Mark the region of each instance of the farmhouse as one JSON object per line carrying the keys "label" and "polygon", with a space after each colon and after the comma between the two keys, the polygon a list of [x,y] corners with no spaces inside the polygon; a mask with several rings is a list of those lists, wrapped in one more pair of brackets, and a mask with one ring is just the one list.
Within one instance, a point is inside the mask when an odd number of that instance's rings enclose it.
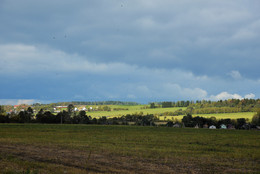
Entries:
{"label": "farmhouse", "polygon": [[214,125],[212,125],[208,128],[211,129],[216,129],[216,126]]}
{"label": "farmhouse", "polygon": [[80,110],[83,111],[87,111],[86,107],[84,107]]}
{"label": "farmhouse", "polygon": [[28,106],[21,104],[23,105],[14,105],[14,109],[15,111],[20,110],[21,111],[25,111],[25,110]]}
{"label": "farmhouse", "polygon": [[227,126],[225,124],[221,124],[220,127],[220,129],[227,129]]}
{"label": "farmhouse", "polygon": [[234,125],[230,124],[228,124],[227,127],[227,129],[235,129]]}
{"label": "farmhouse", "polygon": [[137,123],[135,122],[127,122],[128,125],[135,125]]}
{"label": "farmhouse", "polygon": [[168,122],[154,122],[155,126],[166,126]]}
{"label": "farmhouse", "polygon": [[251,129],[251,125],[247,123],[245,124],[241,127],[241,129],[250,130]]}
{"label": "farmhouse", "polygon": [[63,108],[67,108],[67,106],[56,106],[56,108],[61,108],[59,109]]}
{"label": "farmhouse", "polygon": [[180,128],[181,127],[180,124],[177,123],[172,126],[175,128]]}
{"label": "farmhouse", "polygon": [[20,106],[18,105],[14,105],[14,109],[15,109]]}

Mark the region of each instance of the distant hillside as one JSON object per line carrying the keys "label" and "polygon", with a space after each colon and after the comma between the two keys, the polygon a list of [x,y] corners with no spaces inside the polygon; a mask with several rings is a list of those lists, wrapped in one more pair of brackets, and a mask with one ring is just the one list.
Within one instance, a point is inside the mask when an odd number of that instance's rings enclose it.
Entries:
{"label": "distant hillside", "polygon": [[136,105],[140,105],[140,104],[136,102],[132,102],[116,101],[96,101],[92,102],[88,101],[74,101],[70,102],[58,102],[57,105],[61,105],[66,106],[70,104],[77,105],[132,105],[130,106]]}

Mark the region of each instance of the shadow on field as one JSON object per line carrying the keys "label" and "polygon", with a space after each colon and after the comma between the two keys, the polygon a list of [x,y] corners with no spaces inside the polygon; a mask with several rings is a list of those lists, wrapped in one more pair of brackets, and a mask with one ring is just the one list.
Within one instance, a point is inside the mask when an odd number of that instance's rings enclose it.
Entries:
{"label": "shadow on field", "polygon": [[[50,173],[54,173],[49,165],[55,166],[59,168],[64,168],[64,173],[70,173],[65,170],[72,171],[76,171],[67,169],[80,169],[76,172],[85,173],[200,173],[201,171],[194,166],[194,165],[190,163],[182,164],[177,161],[169,163],[168,164],[167,159],[162,160],[156,159],[153,160],[141,159],[125,156],[120,156],[111,154],[104,152],[94,152],[75,150],[67,149],[59,147],[49,147],[40,146],[38,147],[30,145],[12,144],[0,144],[0,153],[2,160],[10,158],[28,162],[31,163],[37,162],[38,163],[43,163],[46,169],[42,170],[37,168],[38,173],[43,173],[47,172]],[[7,167],[0,164],[0,168]],[[47,171],[49,167],[52,171]]]}
{"label": "shadow on field", "polygon": [[[0,167],[3,173],[9,173],[3,168],[8,168],[8,165],[13,165],[16,163],[15,171],[22,171],[26,170],[25,165],[31,166],[36,173],[112,173],[224,173],[243,173],[243,171],[230,168],[225,168],[215,165],[213,161],[204,161],[193,159],[189,161],[177,157],[169,159],[141,159],[136,157],[122,156],[105,152],[91,152],[87,150],[68,149],[63,147],[47,146],[39,146],[19,144],[0,144],[0,161],[1,159]],[[14,172],[17,173],[25,173],[23,172]]]}

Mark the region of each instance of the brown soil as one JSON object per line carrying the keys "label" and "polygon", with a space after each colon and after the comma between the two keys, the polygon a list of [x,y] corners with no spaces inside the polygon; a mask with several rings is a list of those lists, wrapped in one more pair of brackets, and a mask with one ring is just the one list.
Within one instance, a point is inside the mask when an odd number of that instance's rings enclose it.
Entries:
{"label": "brown soil", "polygon": [[[201,164],[200,162],[196,162],[196,158],[193,162],[186,162],[180,159],[175,158],[167,159],[140,159],[136,157],[122,156],[116,154],[112,154],[105,152],[91,152],[87,150],[82,151],[75,149],[68,149],[63,147],[43,146],[28,145],[14,144],[0,144],[0,156],[5,156],[10,155],[21,160],[26,161],[39,162],[47,164],[53,164],[59,166],[63,166],[69,168],[79,169],[87,173],[152,173],[208,173],[212,173],[213,170],[217,173],[221,173],[222,169],[216,166],[210,166],[206,164]],[[235,172],[241,172],[240,170]]]}
{"label": "brown soil", "polygon": [[0,144],[0,155],[11,155],[15,157],[24,161],[33,161],[59,165],[73,168],[82,169],[89,173],[188,173],[198,173],[189,169],[193,168],[191,164],[181,165],[177,163],[173,164],[168,164],[167,162],[159,160],[147,160],[130,157],[122,156],[115,155],[104,152],[96,153],[98,152],[93,152],[67,149],[58,147],[49,147],[41,146],[37,147],[32,145],[4,144]]}

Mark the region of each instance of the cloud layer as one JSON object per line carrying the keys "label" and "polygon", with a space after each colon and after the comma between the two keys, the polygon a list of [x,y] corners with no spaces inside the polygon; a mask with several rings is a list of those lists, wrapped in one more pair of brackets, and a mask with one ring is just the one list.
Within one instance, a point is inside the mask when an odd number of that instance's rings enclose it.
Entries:
{"label": "cloud layer", "polygon": [[183,100],[239,98],[259,98],[260,94],[259,88],[260,82],[259,72],[260,60],[260,25],[259,0],[253,0],[249,2],[241,0],[221,1],[216,0],[210,1],[202,0],[196,1],[188,0],[178,1],[166,0],[162,2],[154,0],[138,0],[85,1],[81,0],[73,1],[35,1],[31,0],[19,1],[0,1],[0,20],[1,24],[0,53],[0,76],[2,80],[0,88],[0,95],[2,99],[22,99],[57,100],[130,100],[142,102],[147,102],[155,100]]}
{"label": "cloud layer", "polygon": [[[254,91],[254,86],[259,85],[259,81],[243,79],[239,73],[239,79],[236,71],[232,71],[230,74],[236,77],[231,79],[222,79],[218,77],[201,76],[194,75],[192,72],[179,69],[161,69],[142,67],[135,65],[131,65],[124,63],[94,63],[81,56],[75,54],[71,55],[64,52],[46,47],[18,44],[0,45],[0,50],[1,64],[6,64],[0,68],[0,74],[4,84],[0,87],[1,91],[1,96],[11,96],[15,99],[20,97],[27,98],[35,98],[43,100],[129,100],[146,102],[150,101],[165,100],[198,100],[207,99],[216,100],[232,98],[244,98],[237,94],[231,94],[223,91],[243,91],[245,98],[254,98],[255,94],[244,92]],[[245,86],[252,86],[253,88],[248,88],[244,91]],[[218,88],[211,88],[213,86]]]}

